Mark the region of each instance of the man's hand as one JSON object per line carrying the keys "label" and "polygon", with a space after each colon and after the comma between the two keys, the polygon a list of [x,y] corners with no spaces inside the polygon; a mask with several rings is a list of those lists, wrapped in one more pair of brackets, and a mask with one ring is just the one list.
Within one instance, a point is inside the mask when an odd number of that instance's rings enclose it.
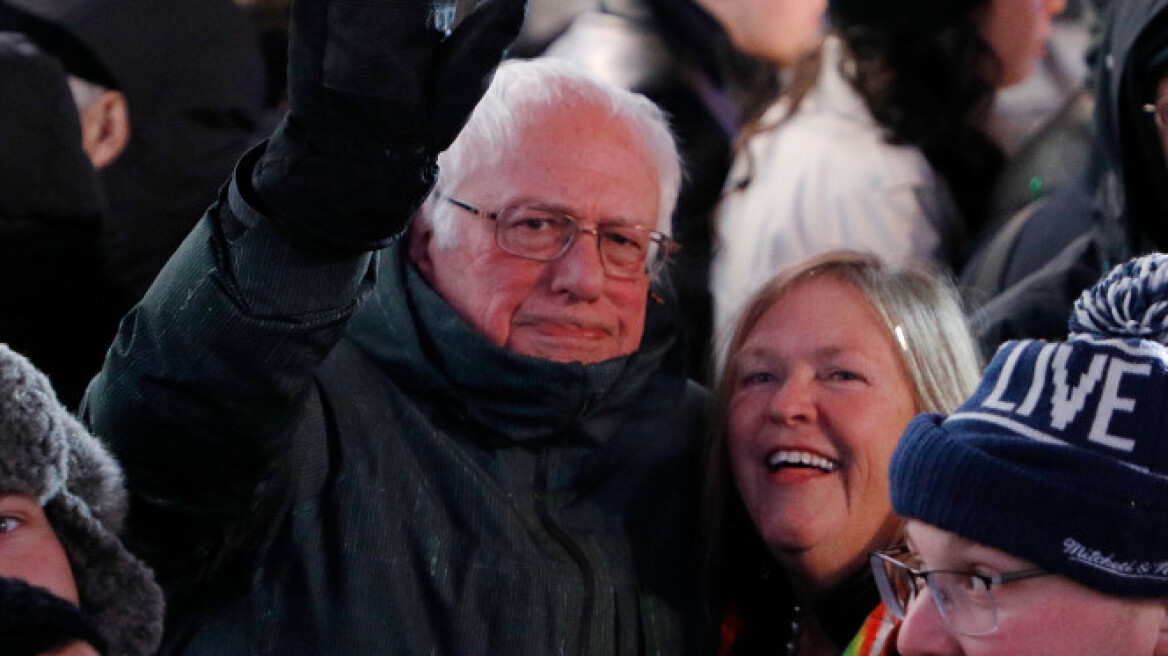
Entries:
{"label": "man's hand", "polygon": [[423,0],[293,0],[289,60],[290,113],[273,135],[253,176],[254,185],[276,221],[314,242],[355,250],[371,250],[382,246],[403,227],[434,181],[436,156],[454,140],[488,85],[493,71],[523,24],[527,0],[482,0],[450,35],[435,28],[434,2]]}

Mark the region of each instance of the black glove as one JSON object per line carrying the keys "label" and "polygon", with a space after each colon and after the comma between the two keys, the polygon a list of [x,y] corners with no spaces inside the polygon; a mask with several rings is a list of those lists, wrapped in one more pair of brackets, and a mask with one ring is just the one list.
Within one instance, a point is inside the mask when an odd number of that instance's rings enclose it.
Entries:
{"label": "black glove", "polygon": [[381,248],[402,228],[429,191],[436,175],[435,157],[453,141],[488,86],[494,70],[523,24],[527,0],[482,0],[450,35],[434,27],[433,7],[443,3],[420,0],[294,0],[291,10],[289,65],[290,112],[272,136],[252,178],[255,188],[273,219],[308,242],[359,251]]}

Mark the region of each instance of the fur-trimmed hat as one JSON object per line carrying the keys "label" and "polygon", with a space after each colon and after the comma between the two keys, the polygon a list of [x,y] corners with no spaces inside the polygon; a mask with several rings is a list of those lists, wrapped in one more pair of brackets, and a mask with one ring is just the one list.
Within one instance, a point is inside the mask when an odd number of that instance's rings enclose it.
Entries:
{"label": "fur-trimmed hat", "polygon": [[155,652],[161,637],[164,598],[148,567],[128,552],[116,536],[125,518],[127,503],[120,469],[104,448],[57,400],[47,378],[26,359],[0,343],[0,494],[19,494],[38,500],[67,555],[76,581],[83,613],[91,618],[106,641],[110,656],[146,656]]}
{"label": "fur-trimmed hat", "polygon": [[1078,299],[1070,322],[1071,334],[1066,342],[1010,341],[1000,347],[974,396],[948,417],[921,414],[910,423],[890,465],[892,503],[897,513],[1025,559],[1102,592],[1119,596],[1168,598],[1168,347],[1168,256],[1155,254],[1122,264]]}
{"label": "fur-trimmed hat", "polygon": [[935,30],[953,23],[987,0],[830,0],[828,13],[834,25],[841,28],[857,25],[863,25],[905,32],[923,32]]}

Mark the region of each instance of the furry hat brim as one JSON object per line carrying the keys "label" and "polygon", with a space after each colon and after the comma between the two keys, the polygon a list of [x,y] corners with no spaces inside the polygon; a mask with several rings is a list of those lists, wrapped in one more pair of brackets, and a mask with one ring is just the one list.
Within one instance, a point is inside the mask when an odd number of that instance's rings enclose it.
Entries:
{"label": "furry hat brim", "polygon": [[46,377],[24,358],[0,343],[0,493],[25,495],[38,501],[66,552],[78,590],[82,612],[92,617],[113,656],[149,656],[160,644],[164,606],[163,596],[148,567],[127,551],[117,537],[126,515],[127,502],[120,469],[106,450],[57,400]]}

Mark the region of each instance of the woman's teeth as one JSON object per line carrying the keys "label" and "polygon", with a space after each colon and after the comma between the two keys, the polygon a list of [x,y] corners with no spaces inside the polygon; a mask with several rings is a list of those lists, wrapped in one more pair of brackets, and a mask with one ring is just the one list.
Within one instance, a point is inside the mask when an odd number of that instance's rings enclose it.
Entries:
{"label": "woman's teeth", "polygon": [[839,467],[838,463],[818,455],[803,451],[780,450],[774,453],[768,458],[768,465],[773,471],[783,467],[801,467],[817,469],[826,473],[834,472]]}

